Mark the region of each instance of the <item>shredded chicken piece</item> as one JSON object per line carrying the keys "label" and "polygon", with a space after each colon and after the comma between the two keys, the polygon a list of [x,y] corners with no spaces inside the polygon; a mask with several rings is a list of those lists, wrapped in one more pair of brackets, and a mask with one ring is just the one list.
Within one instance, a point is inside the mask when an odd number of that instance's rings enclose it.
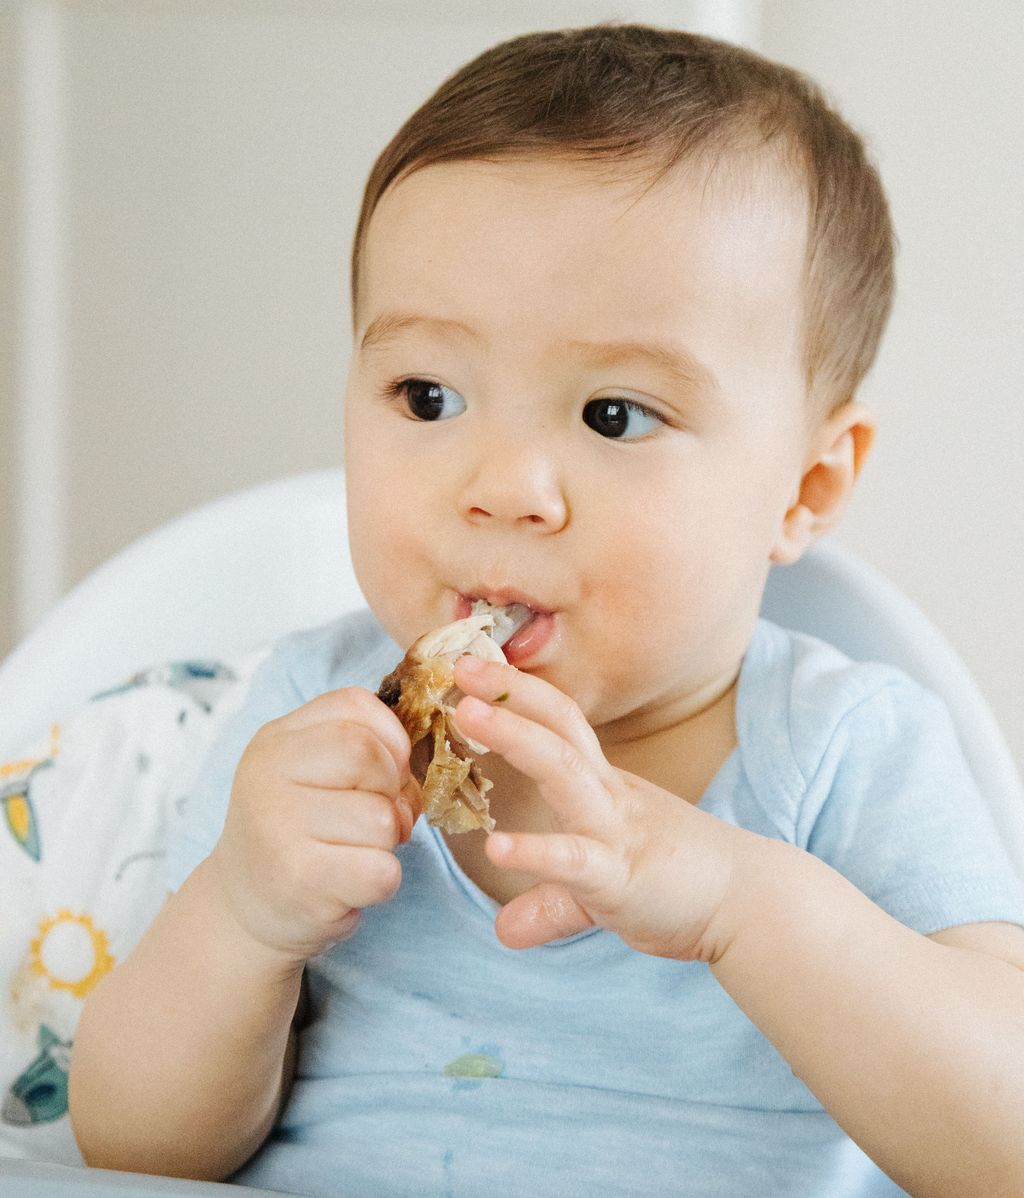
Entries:
{"label": "shredded chicken piece", "polygon": [[414,754],[413,772],[417,774],[423,790],[424,811],[429,823],[453,834],[481,828],[490,832],[496,824],[489,812],[487,793],[493,786],[472,756],[487,753],[485,747],[458,735],[451,720],[460,694],[454,683],[454,661],[467,653],[498,662],[505,658],[497,642],[489,633],[495,626],[495,613],[502,613],[505,639],[525,620],[521,612],[510,613],[511,609],[490,609],[487,604],[477,603],[471,616],[431,631],[414,642],[397,668],[383,679],[377,696],[395,711],[415,747],[429,735],[433,746],[429,762],[423,767],[423,754]]}

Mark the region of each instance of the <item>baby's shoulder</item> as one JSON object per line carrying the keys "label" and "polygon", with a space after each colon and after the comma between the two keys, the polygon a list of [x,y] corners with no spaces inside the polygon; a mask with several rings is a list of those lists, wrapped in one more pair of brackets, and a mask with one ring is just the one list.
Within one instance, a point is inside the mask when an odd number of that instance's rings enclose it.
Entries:
{"label": "baby's shoulder", "polygon": [[781,683],[788,691],[791,714],[798,723],[834,725],[854,714],[869,720],[891,705],[906,706],[912,710],[921,704],[927,705],[934,701],[934,695],[902,669],[881,660],[854,660],[834,645],[808,634],[769,625],[767,629],[774,640],[774,667]]}
{"label": "baby's shoulder", "polygon": [[897,667],[879,661],[855,661],[834,646],[812,636],[760,621],[741,673],[737,710],[739,740],[757,760],[757,773],[763,777],[769,770],[795,798],[825,773],[834,775],[842,758],[851,756],[862,762],[904,752],[908,744],[949,736],[951,730],[944,706],[937,696]]}

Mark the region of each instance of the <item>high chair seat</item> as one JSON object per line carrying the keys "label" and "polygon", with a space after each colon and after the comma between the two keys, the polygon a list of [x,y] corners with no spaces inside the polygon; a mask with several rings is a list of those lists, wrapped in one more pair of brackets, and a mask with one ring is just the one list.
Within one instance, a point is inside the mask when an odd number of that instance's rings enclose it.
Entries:
{"label": "high chair seat", "polygon": [[349,564],[343,475],[340,470],[305,473],[260,485],[213,500],[172,520],[124,548],[74,587],[0,666],[0,759],[53,721],[63,719],[94,694],[150,664],[180,659],[230,658],[264,645],[290,630],[316,626],[364,604]]}

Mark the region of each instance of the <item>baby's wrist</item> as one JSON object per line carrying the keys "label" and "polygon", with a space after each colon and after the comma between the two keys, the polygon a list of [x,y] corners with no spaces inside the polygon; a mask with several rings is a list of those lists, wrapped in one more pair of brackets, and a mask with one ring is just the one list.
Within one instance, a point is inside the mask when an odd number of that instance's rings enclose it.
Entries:
{"label": "baby's wrist", "polygon": [[748,943],[771,941],[777,913],[802,890],[797,881],[806,854],[793,845],[741,829],[735,829],[731,885],[727,894],[708,928],[706,958],[714,971],[741,955]]}
{"label": "baby's wrist", "polygon": [[260,920],[254,910],[246,911],[246,904],[237,902],[222,872],[222,864],[216,850],[197,867],[187,884],[195,886],[201,892],[199,900],[207,916],[207,926],[217,940],[222,942],[222,948],[244,971],[262,979],[277,981],[287,984],[301,976],[308,955],[276,944],[268,937],[260,933]]}

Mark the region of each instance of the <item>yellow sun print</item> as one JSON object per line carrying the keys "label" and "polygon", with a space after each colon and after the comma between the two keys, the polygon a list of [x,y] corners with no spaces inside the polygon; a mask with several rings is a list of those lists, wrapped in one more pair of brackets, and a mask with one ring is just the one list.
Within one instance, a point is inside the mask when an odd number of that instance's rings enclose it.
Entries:
{"label": "yellow sun print", "polygon": [[84,998],[103,976],[113,968],[116,959],[110,954],[108,937],[104,931],[96,927],[89,915],[62,909],[53,917],[42,921],[39,926],[39,934],[30,945],[30,966],[33,973],[45,978],[51,989],[67,991],[75,998]]}

